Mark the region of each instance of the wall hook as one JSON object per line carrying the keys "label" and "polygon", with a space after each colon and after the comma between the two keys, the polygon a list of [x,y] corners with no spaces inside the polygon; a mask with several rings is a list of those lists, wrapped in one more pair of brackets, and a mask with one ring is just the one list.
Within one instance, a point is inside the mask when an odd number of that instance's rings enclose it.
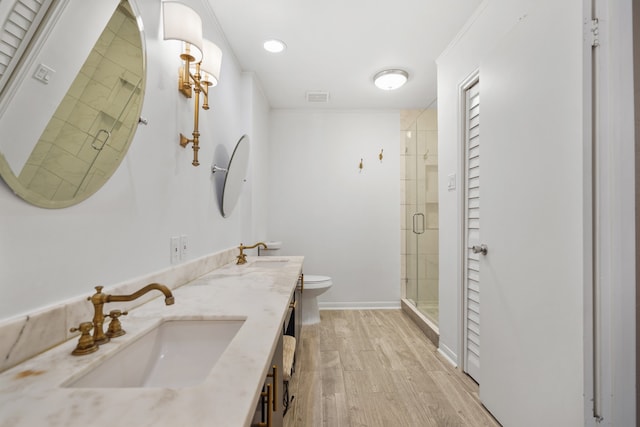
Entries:
{"label": "wall hook", "polygon": [[378,157],[381,163],[382,163],[383,157],[383,150],[382,148],[378,156]]}
{"label": "wall hook", "polygon": [[363,159],[361,158],[358,168],[359,168],[359,172],[362,172],[363,166]]}

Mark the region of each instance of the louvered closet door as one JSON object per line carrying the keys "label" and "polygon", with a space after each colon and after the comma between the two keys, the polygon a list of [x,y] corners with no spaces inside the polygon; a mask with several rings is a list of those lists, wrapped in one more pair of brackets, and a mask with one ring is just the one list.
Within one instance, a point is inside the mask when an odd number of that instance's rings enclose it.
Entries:
{"label": "louvered closet door", "polygon": [[8,8],[4,8],[0,11],[8,14],[0,16],[0,58],[0,90],[4,86],[12,70],[16,66],[52,2],[52,0],[12,0],[0,0],[3,3],[12,3]]}
{"label": "louvered closet door", "polygon": [[479,383],[480,365],[480,274],[479,261],[480,253],[474,253],[470,248],[475,245],[480,245],[480,137],[479,116],[480,106],[479,83],[477,82],[466,90],[465,103],[465,210],[465,222],[464,227],[465,235],[464,280],[464,353],[465,371]]}

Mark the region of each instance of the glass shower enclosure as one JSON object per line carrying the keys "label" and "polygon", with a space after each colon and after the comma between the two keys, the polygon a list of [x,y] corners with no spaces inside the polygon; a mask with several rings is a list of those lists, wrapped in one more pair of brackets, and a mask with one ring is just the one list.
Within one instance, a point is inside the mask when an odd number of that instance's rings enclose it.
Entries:
{"label": "glass shower enclosure", "polygon": [[401,160],[403,164],[403,231],[403,276],[405,300],[437,326],[439,314],[438,297],[438,165],[437,147],[438,143],[437,122],[437,112],[434,108],[423,110],[404,110],[401,116]]}

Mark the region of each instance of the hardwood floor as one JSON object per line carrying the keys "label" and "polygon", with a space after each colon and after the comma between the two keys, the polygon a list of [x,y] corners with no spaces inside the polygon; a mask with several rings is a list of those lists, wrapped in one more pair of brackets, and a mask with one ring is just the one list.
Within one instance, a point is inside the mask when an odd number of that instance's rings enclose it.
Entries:
{"label": "hardwood floor", "polygon": [[438,354],[435,347],[409,318],[399,310],[355,310],[351,311],[321,311],[321,324],[303,326],[302,340],[295,372],[290,383],[290,395],[295,396],[284,421],[285,427],[450,427],[495,427],[499,425],[478,401],[478,387],[469,377],[454,368]]}

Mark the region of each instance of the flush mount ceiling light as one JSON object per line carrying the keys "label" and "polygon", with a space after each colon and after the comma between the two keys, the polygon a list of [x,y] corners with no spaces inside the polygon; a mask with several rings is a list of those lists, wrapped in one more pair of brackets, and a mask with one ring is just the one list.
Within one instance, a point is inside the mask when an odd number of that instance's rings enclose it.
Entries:
{"label": "flush mount ceiling light", "polygon": [[387,69],[389,70],[384,70],[376,74],[373,79],[376,86],[381,89],[386,90],[394,90],[399,88],[404,85],[407,81],[409,76],[407,72],[403,70],[399,69]]}
{"label": "flush mount ceiling light", "polygon": [[286,44],[283,42],[279,40],[275,39],[271,39],[264,42],[263,46],[265,50],[271,53],[279,53],[283,52],[286,48]]}

